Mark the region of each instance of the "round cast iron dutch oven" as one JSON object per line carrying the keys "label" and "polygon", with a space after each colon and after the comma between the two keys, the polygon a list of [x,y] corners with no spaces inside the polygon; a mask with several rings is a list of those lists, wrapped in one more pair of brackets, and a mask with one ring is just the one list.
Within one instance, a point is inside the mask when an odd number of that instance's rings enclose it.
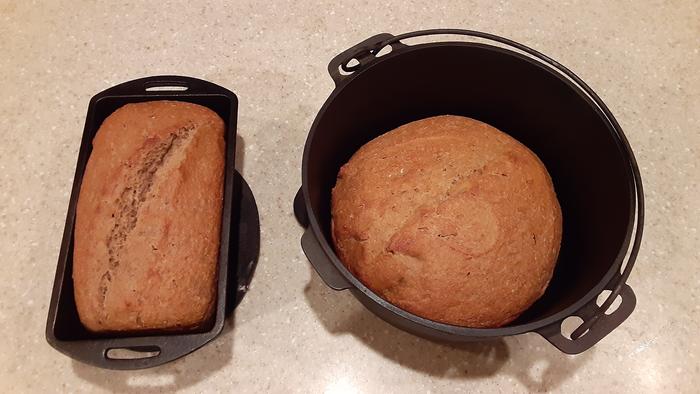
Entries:
{"label": "round cast iron dutch oven", "polygon": [[[294,201],[295,216],[306,229],[301,241],[303,249],[314,268],[329,287],[338,290],[349,289],[368,309],[395,326],[418,335],[440,341],[471,341],[533,332],[537,332],[563,352],[573,354],[584,352],[622,323],[633,311],[636,301],[634,293],[626,283],[639,249],[643,225],[643,194],[640,174],[632,151],[618,123],[600,98],[578,77],[560,64],[534,50],[505,38],[474,31],[441,29],[422,31],[400,35],[379,34],[343,52],[330,62],[328,70],[336,85],[314,121],[305,146],[302,167],[302,186]],[[330,200],[338,169],[364,144],[381,134],[408,122],[440,114],[464,115],[491,124],[522,142],[539,156],[550,172],[563,212],[564,231],[560,254],[553,277],[545,294],[517,320],[501,328],[477,329],[454,326],[421,318],[389,303],[370,290],[347,270],[334,252],[330,231],[331,221]],[[468,35],[470,42],[437,42],[408,45],[401,40],[436,34]],[[571,316],[579,316],[584,322],[569,335],[562,334],[562,321]],[[612,313],[607,310],[619,296],[622,302]],[[597,300],[606,289],[609,294],[599,307]]]}

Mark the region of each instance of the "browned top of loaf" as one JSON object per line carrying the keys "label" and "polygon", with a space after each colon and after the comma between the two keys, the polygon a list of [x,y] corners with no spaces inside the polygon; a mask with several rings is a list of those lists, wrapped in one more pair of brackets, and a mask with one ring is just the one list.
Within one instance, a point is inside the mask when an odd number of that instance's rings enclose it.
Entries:
{"label": "browned top of loaf", "polygon": [[216,270],[218,257],[223,187],[224,155],[224,124],[215,112],[198,105],[171,100],[124,105],[104,120],[93,141],[93,149],[86,168],[79,197],[76,216],[73,271],[76,303],[81,321],[89,329],[95,331],[124,331],[180,328],[198,326],[211,316],[216,297]]}
{"label": "browned top of loaf", "polygon": [[513,138],[482,122],[459,116],[438,116],[406,124],[367,143],[341,168],[332,196],[333,237],[338,256],[361,281],[388,301],[417,315],[441,322],[472,327],[493,327],[503,325],[513,320],[542,295],[551,277],[560,246],[562,227],[561,211],[548,173],[536,155]]}

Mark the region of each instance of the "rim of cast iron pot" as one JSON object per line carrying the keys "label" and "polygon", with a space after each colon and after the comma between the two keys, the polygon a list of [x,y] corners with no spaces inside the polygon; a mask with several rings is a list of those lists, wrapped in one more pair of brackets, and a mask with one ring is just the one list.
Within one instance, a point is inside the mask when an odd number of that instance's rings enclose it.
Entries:
{"label": "rim of cast iron pot", "polygon": [[[394,314],[429,328],[456,335],[478,337],[493,337],[515,335],[532,331],[549,325],[573,315],[585,305],[600,294],[611,280],[614,274],[619,271],[622,261],[629,250],[629,246],[637,216],[635,212],[637,207],[635,177],[632,169],[631,152],[625,144],[610,120],[587,94],[569,79],[551,67],[530,57],[509,49],[481,43],[448,41],[413,45],[377,58],[369,65],[353,73],[348,81],[341,82],[332,92],[319,111],[313,123],[306,141],[302,161],[302,189],[310,226],[322,249],[334,266],[352,286],[363,293],[373,301]],[[310,203],[308,187],[308,171],[310,147],[318,128],[318,124],[328,107],[343,90],[362,74],[370,72],[373,67],[384,61],[407,53],[441,46],[466,47],[477,47],[498,52],[502,54],[517,57],[547,72],[560,80],[573,90],[598,114],[616,143],[619,153],[630,166],[627,170],[629,202],[629,218],[625,238],[610,268],[599,282],[581,298],[561,311],[539,320],[522,324],[492,328],[471,328],[442,323],[421,317],[396,306],[381,297],[366,286],[349,271],[337,256],[333,248],[326,239]]]}

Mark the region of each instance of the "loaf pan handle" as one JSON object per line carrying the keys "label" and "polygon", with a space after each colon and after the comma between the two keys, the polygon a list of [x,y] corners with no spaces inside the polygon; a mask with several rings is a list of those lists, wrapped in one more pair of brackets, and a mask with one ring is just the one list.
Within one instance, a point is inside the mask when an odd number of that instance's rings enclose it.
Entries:
{"label": "loaf pan handle", "polygon": [[[126,369],[142,369],[154,367],[169,362],[182,356],[179,352],[169,352],[167,347],[166,349],[156,345],[148,345],[144,346],[114,347],[101,350],[101,360],[98,361],[100,367],[104,368],[121,370]],[[113,358],[108,355],[111,350],[123,350],[121,349],[139,352],[154,352],[157,354],[150,356],[127,358]]]}
{"label": "loaf pan handle", "polygon": [[[132,337],[96,340],[81,340],[71,341],[70,346],[65,346],[51,334],[47,336],[47,340],[53,347],[72,358],[87,364],[106,369],[121,370],[133,370],[149,368],[164,364],[189,354],[214,338],[222,330],[218,329],[211,332],[207,332],[186,337],[174,338],[170,336]],[[124,349],[139,352],[153,352],[157,354],[140,358],[115,358],[108,355],[109,350]]]}
{"label": "loaf pan handle", "polygon": [[[565,337],[561,332],[562,320],[537,330],[537,332],[553,345],[566,354],[579,354],[589,349],[610,333],[629,317],[636,305],[636,297],[629,285],[625,284],[621,287],[619,294],[622,302],[616,310],[609,315],[605,314],[605,305],[598,306],[595,299],[578,311],[576,315],[585,321],[572,334],[572,339]],[[577,332],[586,325],[588,328],[582,332]]]}
{"label": "loaf pan handle", "polygon": [[[332,59],[328,66],[328,71],[337,86],[348,80],[352,74],[366,66],[371,62],[376,59],[378,52],[387,45],[383,45],[378,49],[376,49],[380,44],[394,39],[394,36],[388,33],[382,33],[371,37],[344,51]],[[393,50],[406,46],[402,43],[398,42],[394,42],[391,46]],[[356,63],[352,65],[348,64],[354,59]]]}
{"label": "loaf pan handle", "polygon": [[110,88],[98,94],[95,98],[100,98],[104,96],[118,95],[122,96],[126,95],[147,96],[151,95],[158,96],[166,95],[171,96],[176,96],[179,94],[224,94],[228,96],[234,95],[226,89],[210,82],[195,78],[185,76],[171,75],[159,75],[146,77],[125,82]]}
{"label": "loaf pan handle", "polygon": [[294,199],[294,213],[297,220],[302,226],[306,228],[301,240],[301,246],[307,258],[326,285],[335,290],[343,290],[353,287],[336,268],[319,243],[310,225],[302,191],[300,188]]}

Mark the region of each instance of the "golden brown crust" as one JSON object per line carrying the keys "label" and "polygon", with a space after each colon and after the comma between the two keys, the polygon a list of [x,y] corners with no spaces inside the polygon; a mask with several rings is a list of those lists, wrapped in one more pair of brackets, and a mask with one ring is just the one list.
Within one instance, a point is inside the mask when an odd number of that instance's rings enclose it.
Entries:
{"label": "golden brown crust", "polygon": [[341,168],[332,195],[332,233],[336,251],[341,260],[363,283],[393,304],[425,318],[456,325],[472,327],[499,327],[512,321],[542,295],[551,278],[561,242],[562,226],[561,212],[549,174],[535,154],[513,138],[488,125],[469,118],[454,116],[439,116],[413,122],[391,131],[367,143]]}
{"label": "golden brown crust", "polygon": [[172,101],[154,101],[125,105],[106,118],[93,140],[93,149],[84,174],[76,212],[73,270],[76,303],[81,321],[91,332],[120,331],[165,330],[198,327],[211,317],[216,299],[216,278],[222,206],[224,162],[224,123],[214,111],[195,104]]}

